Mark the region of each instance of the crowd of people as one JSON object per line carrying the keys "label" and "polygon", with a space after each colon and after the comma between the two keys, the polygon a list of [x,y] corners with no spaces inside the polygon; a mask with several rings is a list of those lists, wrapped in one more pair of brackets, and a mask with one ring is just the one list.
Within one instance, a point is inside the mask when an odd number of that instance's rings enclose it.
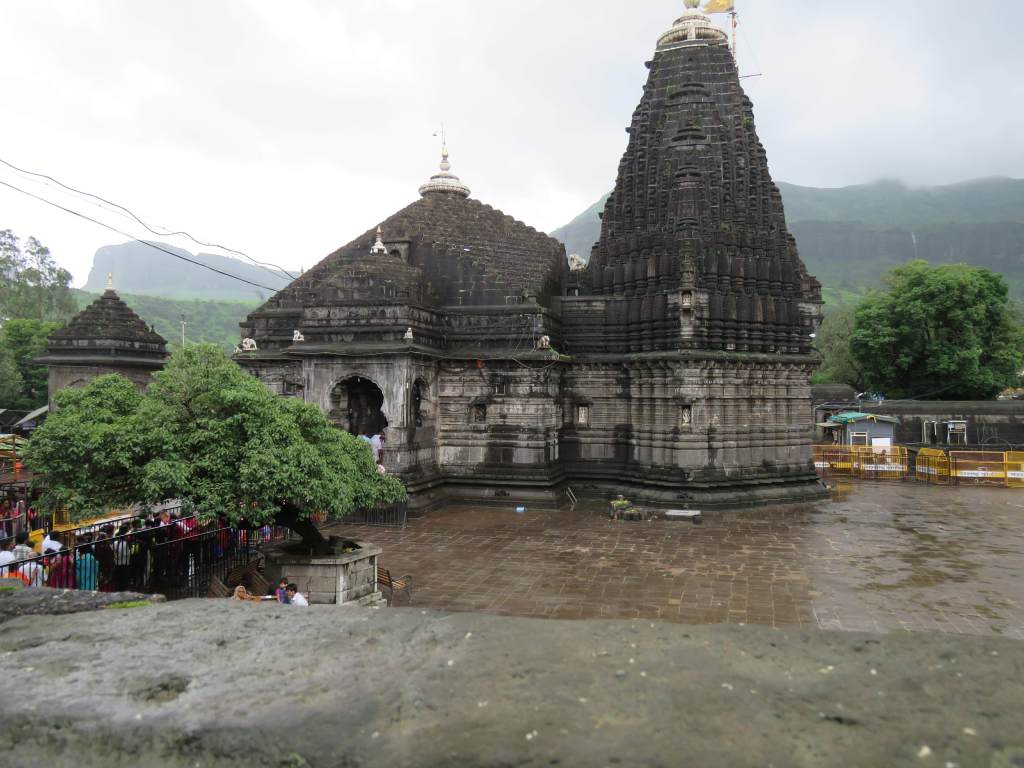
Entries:
{"label": "crowd of people", "polygon": [[7,538],[16,536],[20,531],[30,531],[39,528],[41,523],[40,517],[35,509],[25,497],[5,497],[0,502],[0,538]]}
{"label": "crowd of people", "polygon": [[[201,525],[196,517],[176,512],[164,511],[61,534],[49,532],[35,548],[31,545],[27,526],[0,541],[0,578],[15,578],[26,585],[110,592],[132,590],[157,591],[182,579],[186,579],[204,564],[212,563],[229,551],[237,539],[224,523],[215,520]],[[259,537],[269,533],[258,530],[243,532],[243,536]]]}
{"label": "crowd of people", "polygon": [[232,599],[239,601],[256,602],[275,602],[286,605],[293,605],[307,608],[309,604],[307,597],[300,592],[298,587],[295,583],[291,583],[286,579],[281,579],[276,588],[272,588],[266,597],[252,594],[245,586],[241,585],[235,588],[232,594]]}

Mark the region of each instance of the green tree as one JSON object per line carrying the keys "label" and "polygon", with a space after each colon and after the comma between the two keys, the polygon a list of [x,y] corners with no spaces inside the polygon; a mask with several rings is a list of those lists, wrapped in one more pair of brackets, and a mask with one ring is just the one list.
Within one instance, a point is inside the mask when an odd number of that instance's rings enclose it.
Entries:
{"label": "green tree", "polygon": [[1019,381],[1024,340],[1008,298],[1008,288],[1002,277],[986,269],[961,265],[932,266],[918,259],[892,271],[887,278],[888,292],[871,294],[858,306],[850,346],[854,358],[864,372],[865,385],[894,398],[988,399]]}
{"label": "green tree", "polygon": [[205,518],[262,524],[271,522],[294,529],[313,551],[326,552],[327,544],[310,517],[320,512],[336,519],[355,509],[404,500],[406,490],[396,478],[379,474],[367,443],[336,429],[314,405],[278,397],[211,345],[200,345],[176,352],[164,370],[156,374],[146,394],[139,394],[131,383],[118,375],[97,378],[83,389],[62,391],[57,397],[58,408],[34,434],[25,456],[30,468],[46,477],[42,504],[49,508],[64,506],[79,518],[133,503],[150,504],[176,498]]}
{"label": "green tree", "polygon": [[22,379],[14,358],[0,341],[0,409],[19,409],[22,397]]}
{"label": "green tree", "polygon": [[0,317],[17,318],[64,322],[77,312],[77,306],[70,288],[71,273],[55,264],[48,248],[31,236],[22,250],[19,238],[8,229],[0,232],[0,275],[3,279],[0,289]]}
{"label": "green tree", "polygon": [[13,401],[3,406],[27,410],[38,408],[47,403],[48,395],[48,373],[46,367],[32,364],[33,359],[45,350],[47,338],[53,331],[60,327],[59,323],[25,319],[13,319],[5,321],[0,329],[0,355],[12,360],[18,373],[20,395]]}
{"label": "green tree", "polygon": [[822,366],[813,378],[813,384],[847,384],[858,389],[864,388],[864,374],[850,347],[850,342],[855,326],[856,306],[841,304],[827,309],[824,319],[816,335],[815,346],[822,358]]}

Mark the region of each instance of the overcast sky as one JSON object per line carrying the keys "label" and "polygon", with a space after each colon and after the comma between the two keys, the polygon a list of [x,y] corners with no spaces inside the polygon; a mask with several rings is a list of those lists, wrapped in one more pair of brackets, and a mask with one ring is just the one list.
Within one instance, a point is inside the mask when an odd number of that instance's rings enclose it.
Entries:
{"label": "overcast sky", "polygon": [[[287,0],[0,0],[1,158],[124,204],[152,223],[184,230],[291,268],[306,267],[418,197],[416,189],[437,167],[439,150],[434,131],[446,124],[454,168],[479,199],[541,230],[564,224],[610,188],[657,38],[684,9],[681,0]],[[741,13],[740,60],[745,79],[775,179],[812,186],[844,186],[888,177],[916,184],[939,184],[992,175],[1024,177],[1024,53],[1013,37],[1024,24],[1024,4],[925,0],[873,3],[838,0],[736,0]],[[0,186],[0,228],[41,239],[82,284],[97,247],[125,239]],[[2,169],[0,178],[142,236],[142,229],[108,212]],[[169,241],[196,251],[186,240]]]}

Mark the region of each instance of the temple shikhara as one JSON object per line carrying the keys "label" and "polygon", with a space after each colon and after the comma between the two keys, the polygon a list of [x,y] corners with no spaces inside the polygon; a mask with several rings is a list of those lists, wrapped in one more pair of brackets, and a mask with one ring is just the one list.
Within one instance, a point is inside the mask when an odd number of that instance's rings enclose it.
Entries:
{"label": "temple shikhara", "polygon": [[332,254],[246,318],[236,360],[280,394],[317,404],[340,428],[359,434],[384,433],[384,464],[405,481],[415,502],[426,507],[445,499],[557,501],[570,488],[579,498],[622,492],[652,503],[717,505],[817,497],[821,490],[810,462],[809,378],[817,363],[811,340],[820,316],[820,285],[808,275],[786,226],[781,195],[773,182],[726,35],[688,0],[689,10],[659,39],[643,94],[628,129],[629,139],[588,265],[569,266],[562,244],[472,197],[444,155],[440,171],[421,186],[419,199]]}

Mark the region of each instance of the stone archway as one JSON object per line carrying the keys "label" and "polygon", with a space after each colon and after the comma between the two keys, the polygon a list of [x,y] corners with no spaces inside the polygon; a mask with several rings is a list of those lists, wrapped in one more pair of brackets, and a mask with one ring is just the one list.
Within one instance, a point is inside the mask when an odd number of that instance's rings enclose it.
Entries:
{"label": "stone archway", "polygon": [[354,376],[337,383],[331,393],[331,407],[330,418],[340,428],[354,435],[370,435],[381,434],[389,424],[383,411],[384,397],[382,390],[370,379],[359,376]]}

